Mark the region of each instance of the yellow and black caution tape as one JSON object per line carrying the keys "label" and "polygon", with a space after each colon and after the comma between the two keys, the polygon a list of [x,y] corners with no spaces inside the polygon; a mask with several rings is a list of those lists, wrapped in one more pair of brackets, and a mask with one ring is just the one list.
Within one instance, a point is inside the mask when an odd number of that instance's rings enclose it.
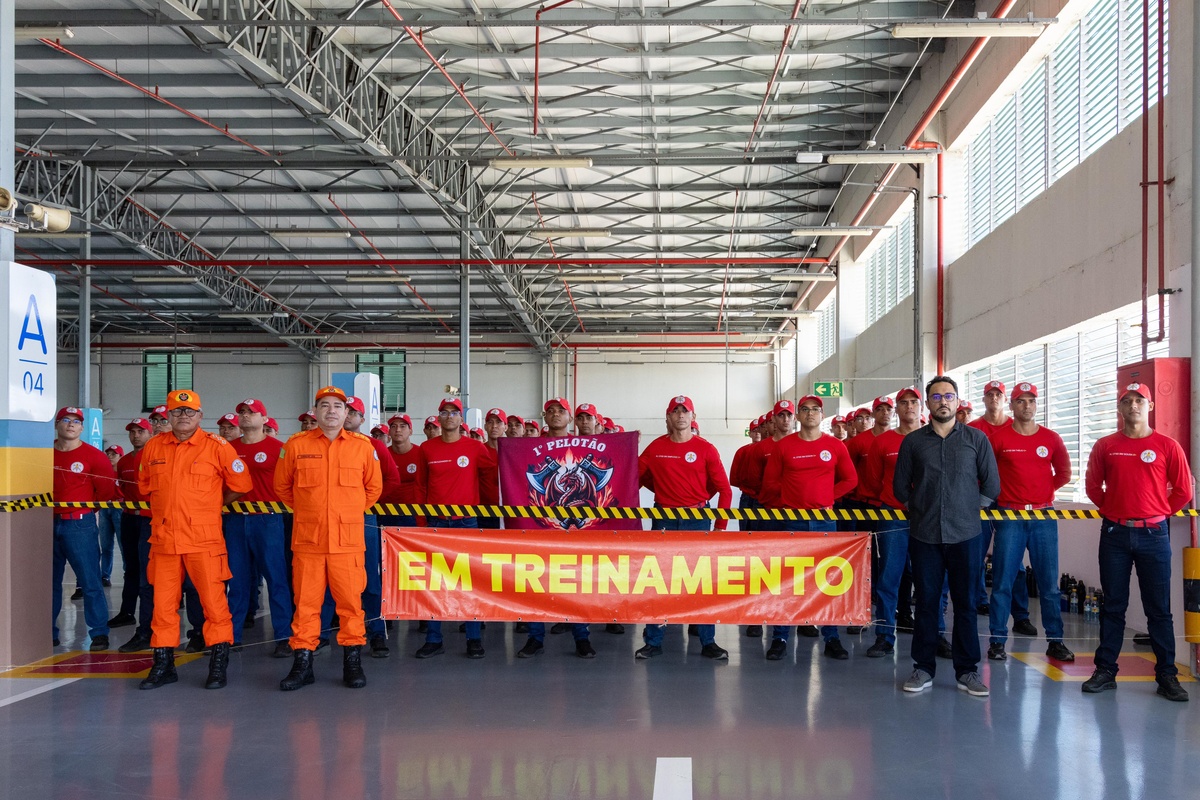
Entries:
{"label": "yellow and black caution tape", "polygon": [[[574,519],[729,520],[782,521],[837,521],[868,522],[905,520],[905,512],[887,509],[839,509],[831,510],[611,507],[460,505],[423,504],[377,504],[371,509],[374,514],[392,516]],[[8,501],[0,501],[0,512],[20,511],[40,507],[98,509],[144,510],[149,508],[149,503],[121,501],[95,502],[54,502],[50,494],[42,494]],[[1039,509],[1035,510],[981,510],[980,519],[1017,521],[1024,520],[1072,520],[1099,519],[1098,510]],[[224,510],[233,513],[291,513],[291,509],[279,502],[239,502],[228,505]],[[1185,509],[1174,515],[1178,517],[1200,516],[1197,509]]]}

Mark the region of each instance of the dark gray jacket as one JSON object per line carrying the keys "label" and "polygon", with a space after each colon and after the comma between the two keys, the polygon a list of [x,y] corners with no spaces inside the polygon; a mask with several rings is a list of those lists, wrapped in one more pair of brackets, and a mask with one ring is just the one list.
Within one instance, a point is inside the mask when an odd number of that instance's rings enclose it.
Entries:
{"label": "dark gray jacket", "polygon": [[949,544],[963,542],[981,534],[979,510],[989,505],[1000,492],[999,473],[993,452],[985,433],[957,421],[944,439],[929,424],[905,436],[901,444],[895,468],[893,487],[896,498],[906,504],[910,527],[910,535],[920,541],[932,544]]}

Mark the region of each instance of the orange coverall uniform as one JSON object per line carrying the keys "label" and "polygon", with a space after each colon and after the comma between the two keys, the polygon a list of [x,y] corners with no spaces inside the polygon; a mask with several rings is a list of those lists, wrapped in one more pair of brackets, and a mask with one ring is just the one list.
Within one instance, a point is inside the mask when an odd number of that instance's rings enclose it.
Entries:
{"label": "orange coverall uniform", "polygon": [[319,641],[321,608],[328,585],[341,623],[337,639],[342,646],[363,645],[366,641],[361,595],[366,586],[364,514],[380,497],[383,485],[378,455],[368,436],[343,430],[332,440],[320,429],[295,434],[288,440],[275,470],[275,488],[281,500],[293,509],[292,562],[295,608],[290,645],[297,650],[315,650]]}
{"label": "orange coverall uniform", "polygon": [[233,642],[233,629],[227,603],[225,581],[232,577],[228,568],[221,513],[225,491],[243,495],[253,487],[249,471],[228,442],[217,435],[198,430],[182,443],[171,432],[153,436],[143,449],[138,476],[138,490],[149,498],[151,518],[150,555],[146,575],[154,590],[151,647],[177,647],[180,641],[179,605],[185,569],[195,586],[205,615],[203,634],[206,645]]}

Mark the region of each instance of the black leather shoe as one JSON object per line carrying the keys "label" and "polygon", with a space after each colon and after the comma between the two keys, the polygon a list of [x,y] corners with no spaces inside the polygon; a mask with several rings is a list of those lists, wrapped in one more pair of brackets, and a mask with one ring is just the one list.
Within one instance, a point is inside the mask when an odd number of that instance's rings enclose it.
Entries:
{"label": "black leather shoe", "polygon": [[485,651],[480,639],[468,639],[466,645],[466,657],[470,659],[482,659],[485,655]]}
{"label": "black leather shoe", "polygon": [[694,624],[689,624],[687,630],[688,636],[699,636],[698,625]]}
{"label": "black leather shoe", "polygon": [[530,636],[524,645],[517,653],[517,658],[531,658],[540,655],[544,652],[544,646],[542,642]]}
{"label": "black leather shoe", "polygon": [[912,615],[898,614],[897,618],[896,625],[898,631],[907,631],[911,632],[915,625],[914,619]]}
{"label": "black leather shoe", "polygon": [[869,658],[881,658],[890,656],[894,654],[894,647],[883,635],[878,635],[874,644],[867,649],[865,655]]}
{"label": "black leather shoe", "polygon": [[1007,660],[1007,655],[1004,643],[991,643],[988,648],[987,657],[990,660],[1003,661]]}
{"label": "black leather shoe", "polygon": [[422,620],[418,622],[417,632],[422,633],[426,633],[428,628],[428,621]]}
{"label": "black leather shoe", "polygon": [[849,660],[849,654],[837,637],[826,641],[823,653],[825,656],[830,657],[836,660]]}
{"label": "black leather shoe", "polygon": [[383,635],[376,635],[370,638],[370,650],[372,658],[387,658],[390,654],[390,650],[388,646],[386,637]]}
{"label": "black leather shoe", "polygon": [[1114,674],[1102,669],[1096,668],[1091,677],[1084,682],[1081,687],[1083,693],[1099,693],[1117,689],[1117,683]]}
{"label": "black leather shoe", "polygon": [[1135,633],[1132,638],[1132,641],[1135,646],[1151,646],[1151,639],[1149,633]]}
{"label": "black leather shoe", "polygon": [[278,642],[270,655],[274,658],[286,658],[294,656],[294,652],[288,640],[285,639]]}
{"label": "black leather shoe", "polygon": [[135,635],[127,642],[118,648],[118,653],[129,653],[142,651],[150,649],[151,643],[150,637],[135,633]]}
{"label": "black leather shoe", "polygon": [[528,634],[529,630],[529,623],[525,622],[516,622],[514,625],[514,633],[521,634]]}
{"label": "black leather shoe", "polygon": [[107,651],[110,648],[109,637],[105,635],[101,635],[92,638],[89,650],[93,652]]}
{"label": "black leather shoe", "polygon": [[605,625],[605,631],[610,634],[620,635],[625,633],[625,625],[618,623],[610,623]]}
{"label": "black leather shoe", "polygon": [[121,612],[107,622],[108,627],[113,628],[135,625],[137,621],[136,619],[132,614]]}
{"label": "black leather shoe", "polygon": [[946,639],[944,635],[939,635],[936,646],[936,657],[946,659],[953,659],[953,651],[951,643]]}
{"label": "black leather shoe", "polygon": [[746,627],[745,635],[750,638],[761,638],[763,634],[763,626],[759,625],[752,625]]}
{"label": "black leather shoe", "polygon": [[167,684],[176,682],[178,678],[174,662],[174,652],[172,648],[154,648],[153,652],[154,660],[146,678],[140,682],[139,689],[144,690],[155,689]]}
{"label": "black leather shoe", "polygon": [[361,645],[343,646],[343,683],[348,688],[358,689],[366,687],[366,680],[361,661]]}
{"label": "black leather shoe", "polygon": [[728,651],[718,645],[714,642],[703,646],[700,653],[703,657],[715,660],[728,660]]}
{"label": "black leather shoe", "polygon": [[318,645],[314,651],[313,650],[314,654],[318,653],[330,646],[330,642],[329,638],[325,637],[321,637],[318,641]]}
{"label": "black leather shoe", "polygon": [[1189,701],[1189,696],[1186,690],[1182,688],[1178,680],[1177,676],[1172,675],[1170,676],[1161,676],[1156,679],[1158,685],[1157,694],[1171,701],[1178,702],[1185,702]]}
{"label": "black leather shoe", "polygon": [[797,634],[810,638],[816,638],[820,636],[819,630],[816,626],[807,625],[797,626]]}
{"label": "black leather shoe", "polygon": [[1013,624],[1013,633],[1019,635],[1031,637],[1038,637],[1038,629],[1033,625],[1029,619],[1023,619]]}
{"label": "black leather shoe", "polygon": [[1061,641],[1051,641],[1048,645],[1046,654],[1049,658],[1064,662],[1075,662],[1075,654]]}
{"label": "black leather shoe", "polygon": [[592,659],[596,657],[596,652],[588,639],[581,639],[575,641],[575,649],[577,657],[585,659]]}
{"label": "black leather shoe", "polygon": [[231,644],[227,643],[213,644],[210,660],[209,672],[205,686],[206,689],[222,689],[227,685],[227,670]]}
{"label": "black leather shoe", "polygon": [[635,659],[642,660],[652,658],[663,655],[663,647],[647,644],[635,651]]}
{"label": "black leather shoe", "polygon": [[314,651],[302,649],[294,650],[294,659],[292,668],[288,675],[280,682],[280,691],[293,691],[315,682],[315,678],[312,664]]}
{"label": "black leather shoe", "polygon": [[560,622],[552,625],[549,632],[552,634],[561,634],[566,632],[571,629],[570,623]]}
{"label": "black leather shoe", "polygon": [[202,635],[198,634],[190,637],[185,648],[185,653],[201,653],[206,649],[206,645]]}
{"label": "black leather shoe", "polygon": [[101,583],[102,587],[107,588],[111,588],[112,584],[110,578],[102,578]]}
{"label": "black leather shoe", "polygon": [[977,607],[977,616],[990,616],[990,607],[989,603],[984,603],[980,603]]}
{"label": "black leather shoe", "polygon": [[773,661],[781,660],[786,656],[787,644],[783,639],[773,639],[771,644],[766,654],[766,659]]}
{"label": "black leather shoe", "polygon": [[419,659],[426,659],[444,653],[444,645],[440,643],[427,642],[415,652],[415,657]]}
{"label": "black leather shoe", "polygon": [[82,600],[84,596],[84,593],[82,587],[78,587],[69,598],[73,601]]}

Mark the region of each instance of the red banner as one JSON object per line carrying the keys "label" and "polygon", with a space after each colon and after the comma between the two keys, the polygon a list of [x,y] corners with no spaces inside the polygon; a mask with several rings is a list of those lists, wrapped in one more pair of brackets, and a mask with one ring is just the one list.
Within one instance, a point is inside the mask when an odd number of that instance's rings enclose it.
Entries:
{"label": "red banner", "polygon": [[[616,507],[637,507],[640,503],[638,483],[638,433],[628,432],[606,435],[498,439],[498,454],[501,497],[502,504],[515,506]],[[641,520],[616,520],[521,518],[504,520],[506,527],[546,528],[558,531],[600,527],[610,530],[642,530]]]}
{"label": "red banner", "polygon": [[384,527],[383,535],[383,617],[396,619],[487,620],[749,624],[864,625],[870,623],[870,536],[862,533],[798,533],[776,532],[731,533],[586,530],[563,536],[540,530],[502,531]]}

